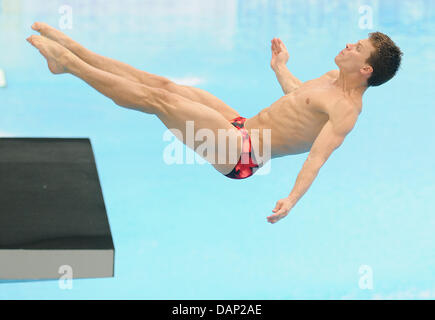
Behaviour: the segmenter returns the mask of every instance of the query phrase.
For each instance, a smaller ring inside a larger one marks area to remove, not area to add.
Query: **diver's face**
[[[371,43],[369,39],[363,39],[353,43],[348,43],[344,49],[335,57],[335,62],[339,68],[348,72],[355,72],[367,66],[367,60],[375,49]]]

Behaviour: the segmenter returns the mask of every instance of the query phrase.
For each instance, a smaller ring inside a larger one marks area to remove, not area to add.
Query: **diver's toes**
[[[42,22],[36,22],[32,25],[32,29],[42,34],[43,36],[47,31],[47,24],[46,24]]]
[[[39,31],[41,27],[39,22],[35,22],[31,27],[33,30],[38,31]]]
[[[28,38],[27,37],[28,42],[29,42],[34,46],[38,48],[40,47],[41,43],[41,39],[42,37],[37,35],[33,35]]]

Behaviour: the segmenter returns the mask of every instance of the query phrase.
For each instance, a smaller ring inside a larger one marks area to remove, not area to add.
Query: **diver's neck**
[[[344,94],[353,96],[357,95],[358,96],[362,96],[367,88],[366,81],[364,80],[362,81],[360,76],[355,74],[346,73],[341,70],[340,69],[338,78],[332,83],[344,93]]]

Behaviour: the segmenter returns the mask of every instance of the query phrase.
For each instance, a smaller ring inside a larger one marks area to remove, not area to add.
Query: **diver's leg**
[[[210,133],[214,139],[210,149],[210,154],[200,154],[220,172],[226,175],[233,169],[240,155],[241,149],[241,136],[237,129],[232,125],[218,112],[204,105],[163,89],[153,88],[96,68],[86,63],[57,43],[45,37],[33,35],[27,39],[32,45],[36,47],[47,60],[50,69],[54,74],[65,73],[70,73],[81,79],[101,93],[114,101],[117,105],[151,114],[155,114],[171,131],[178,130],[174,135],[195,151],[199,145],[204,143],[203,138]],[[219,139],[219,129],[224,133],[224,139]],[[187,121],[193,121],[193,126],[189,127]],[[192,130],[192,137],[189,138],[188,130]],[[178,131],[182,136],[177,135]]]
[[[69,50],[85,62],[99,69],[115,74],[132,81],[138,82],[151,87],[164,89],[171,92],[182,96],[191,100],[205,105],[219,112],[228,120],[234,119],[239,116],[238,112],[233,109],[218,98],[210,93],[199,88],[177,84],[170,80],[164,77],[146,72],[135,68],[125,63],[97,54],[86,48],[60,31],[42,22],[35,22],[31,27],[40,33],[44,36],[60,44]]]

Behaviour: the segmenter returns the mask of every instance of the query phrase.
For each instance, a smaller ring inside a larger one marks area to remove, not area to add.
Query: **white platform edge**
[[[68,276],[63,270],[72,270],[72,279],[83,278],[91,278],[114,277],[114,250],[49,250],[2,249],[0,251],[0,280],[16,280],[31,279],[35,280],[44,279],[59,279],[64,276]],[[62,269],[61,266],[70,266]]]

